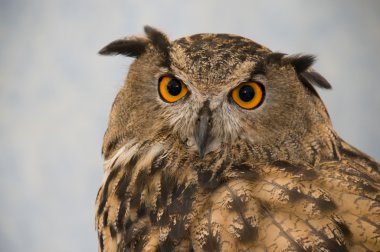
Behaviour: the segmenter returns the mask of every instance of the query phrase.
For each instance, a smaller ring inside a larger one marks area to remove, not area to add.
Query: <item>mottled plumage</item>
[[[114,101],[103,146],[105,177],[96,200],[96,222],[100,251],[315,251],[380,251],[380,164],[343,141],[333,129],[327,112],[314,87],[330,88],[329,82],[311,68],[314,58],[307,55],[288,55],[276,53],[248,39],[228,34],[200,34],[171,41],[162,33],[150,27],[145,27],[146,37],[130,37],[113,42],[101,50],[101,54],[121,54],[137,58],[130,67],[127,79]],[[263,89],[263,102],[253,109],[240,108],[231,96],[231,92],[243,82],[258,82]],[[173,103],[165,102],[158,88],[162,76],[170,76],[181,81],[188,89],[186,96]]]

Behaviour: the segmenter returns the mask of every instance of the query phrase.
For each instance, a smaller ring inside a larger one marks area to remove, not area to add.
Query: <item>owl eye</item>
[[[235,103],[239,105],[241,108],[248,109],[253,109],[258,107],[262,102],[264,98],[264,88],[261,84],[254,82],[246,82],[241,84],[232,90],[231,96]]]
[[[185,84],[181,81],[173,77],[169,76],[165,76],[159,79],[159,92],[162,99],[167,102],[172,103],[178,101],[188,93],[188,90]]]

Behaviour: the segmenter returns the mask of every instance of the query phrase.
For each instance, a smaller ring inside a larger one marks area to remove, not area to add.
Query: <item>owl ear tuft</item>
[[[128,37],[130,38],[120,39],[112,42],[103,48],[99,51],[99,54],[104,55],[116,55],[121,54],[129,57],[133,57],[137,58],[138,57],[144,53],[148,44],[149,44],[149,40],[145,38],[141,37]]]
[[[301,54],[289,55],[277,52],[275,52],[267,55],[264,60],[257,63],[255,68],[254,73],[265,73],[265,66],[271,64],[281,65],[285,65],[290,64],[295,70],[301,82],[309,89],[316,93],[313,87],[314,86],[327,89],[331,89],[330,83],[321,75],[317,72],[312,69],[311,67],[315,61],[315,56],[311,55],[305,55]]]
[[[316,86],[320,88],[329,89],[333,88],[332,87],[328,81],[321,75],[317,72],[313,71],[307,71],[303,72],[298,75],[301,81],[305,84]]]
[[[297,73],[301,73],[305,71],[311,67],[314,63],[316,58],[315,57],[314,55],[310,55],[294,54],[296,55],[292,55],[284,57],[284,61],[287,62],[289,62],[294,68]]]
[[[122,39],[116,40],[112,42],[100,50],[98,54],[105,55],[116,55],[121,54],[126,56],[131,57],[137,58],[143,54],[144,54],[150,44],[160,53],[164,56],[163,61],[165,65],[170,65],[170,59],[169,55],[170,49],[170,41],[166,35],[160,31],[154,28],[149,26],[145,26],[144,30],[146,34],[146,37],[139,37],[133,36]]]
[[[166,55],[170,54],[169,53],[170,46],[170,42],[167,36],[162,32],[150,26],[146,26],[145,25],[144,30],[148,38],[152,43],[154,47],[158,49],[160,52],[165,54]]]
[[[294,68],[297,73],[299,78],[304,85],[308,87],[312,86],[316,86],[321,88],[330,89],[331,89],[331,86],[329,82],[321,75],[317,72],[312,69],[311,68],[316,59],[314,55],[307,55],[298,54],[294,55],[286,56],[282,59],[284,63],[290,63]]]

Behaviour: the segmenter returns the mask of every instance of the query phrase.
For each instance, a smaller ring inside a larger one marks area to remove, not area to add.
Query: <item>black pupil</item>
[[[245,85],[239,89],[239,96],[242,101],[247,102],[253,99],[255,95],[254,89],[249,85]]]
[[[178,80],[174,79],[171,79],[167,85],[167,89],[170,95],[175,96],[179,95],[182,89],[182,85],[181,84]]]

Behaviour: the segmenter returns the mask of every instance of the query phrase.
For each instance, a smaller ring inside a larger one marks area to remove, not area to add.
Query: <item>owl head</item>
[[[151,27],[145,27],[146,36],[124,38],[110,43],[99,52],[103,55],[114,55],[119,54],[136,58],[131,66],[125,83],[119,92],[113,104],[108,127],[104,138],[103,153],[106,159],[122,146],[131,141],[138,141],[148,145],[161,142],[164,146],[175,146],[183,151],[202,159],[225,148],[232,148],[238,143],[244,143],[256,147],[270,146],[271,150],[293,148],[306,142],[320,141],[322,129],[330,128],[331,123],[325,108],[314,87],[330,88],[330,84],[319,74],[311,68],[315,57],[308,55],[289,55],[273,52],[265,47],[246,38],[228,34],[198,34],[172,41],[163,33]]]

